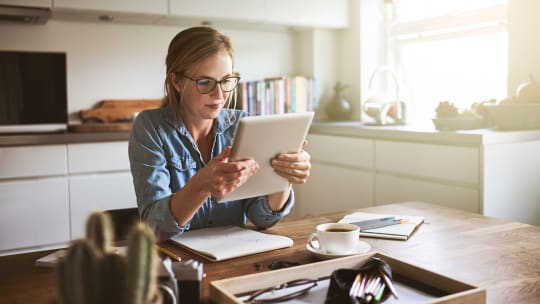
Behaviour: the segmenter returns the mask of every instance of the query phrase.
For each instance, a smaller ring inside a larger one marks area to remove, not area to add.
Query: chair
[[[138,208],[125,208],[127,209],[122,209],[106,210],[105,212],[109,214],[111,218],[113,224],[114,232],[114,242],[121,242],[127,240],[127,236],[130,230],[137,221],[140,221],[140,217],[138,212]]]

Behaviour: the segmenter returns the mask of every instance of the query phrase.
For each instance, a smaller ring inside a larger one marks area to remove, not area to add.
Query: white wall
[[[514,94],[519,84],[529,81],[529,76],[533,75],[536,81],[540,81],[540,1],[536,0],[509,0],[508,13],[509,21],[508,25],[509,35],[509,57],[508,80],[508,95]]]
[[[158,98],[163,97],[163,85],[165,68],[164,62],[169,42],[182,27],[168,26],[92,23],[51,20],[43,26],[30,25],[0,24],[0,50],[58,51],[67,53],[68,92],[68,112],[75,116],[79,110],[90,108],[97,102],[104,99]],[[231,37],[235,50],[236,70],[240,72],[244,80],[252,80],[294,73],[293,54],[294,54],[293,33],[284,30],[266,31],[256,31],[219,29]]]

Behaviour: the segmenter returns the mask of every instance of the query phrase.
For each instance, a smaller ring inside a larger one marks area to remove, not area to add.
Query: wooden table
[[[485,217],[480,215],[417,202],[407,202],[360,209],[369,212],[424,216],[426,220],[408,241],[402,241],[365,238],[373,249],[427,269],[487,289],[487,303],[540,303],[540,227]],[[206,262],[186,251],[169,244],[164,244],[174,250],[184,259],[193,258],[205,262],[204,268],[207,275],[204,284],[204,294],[208,297],[210,281],[246,274],[267,271],[271,271],[268,267],[272,262],[285,261],[303,264],[317,262],[317,258],[311,255],[305,248],[307,236],[314,231],[316,225],[325,222],[335,222],[351,211],[299,219],[286,219],[267,232],[290,236],[294,241],[294,247],[214,263]],[[0,257],[0,303],[50,303],[54,296],[54,270],[34,267],[34,260],[49,252],[39,252],[12,256]]]

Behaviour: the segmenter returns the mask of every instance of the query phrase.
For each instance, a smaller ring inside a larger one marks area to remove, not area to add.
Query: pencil
[[[167,256],[176,261],[181,261],[181,257],[180,257],[176,254],[170,250],[164,247],[157,245],[156,246],[157,250],[161,253]]]

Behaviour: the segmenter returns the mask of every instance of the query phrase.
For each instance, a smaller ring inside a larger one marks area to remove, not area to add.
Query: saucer
[[[306,249],[313,254],[318,257],[322,259],[329,259],[354,255],[360,254],[368,252],[371,248],[371,247],[368,243],[359,240],[357,244],[353,250],[349,252],[345,253],[329,253],[325,251],[318,250],[312,247],[308,244],[306,244]]]

